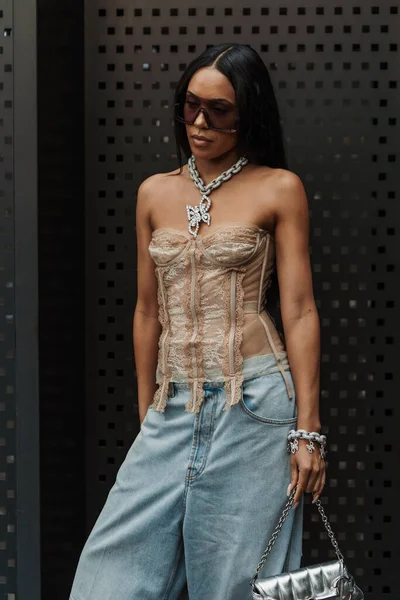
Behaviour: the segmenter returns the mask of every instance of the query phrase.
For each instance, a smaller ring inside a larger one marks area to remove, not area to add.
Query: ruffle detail
[[[243,358],[240,351],[243,339],[244,323],[244,312],[243,307],[244,297],[243,280],[246,274],[245,272],[237,273],[236,286],[235,316],[235,333],[233,346],[234,362],[234,372],[238,373],[242,371]]]
[[[182,308],[186,316],[187,334],[183,350],[185,369],[189,379],[193,379],[193,364],[191,340],[193,333],[193,318],[191,306],[191,298],[192,292],[191,288],[192,282],[192,266],[190,257],[187,257],[185,268],[185,277]]]
[[[190,388],[191,386],[191,396],[185,406],[185,412],[199,413],[204,400],[204,392],[203,385],[204,379],[197,379],[192,382]]]
[[[169,380],[165,377],[154,394],[153,399],[152,408],[157,411],[161,412],[165,412],[166,407],[168,398],[168,390]]]
[[[226,383],[230,375],[230,367],[229,358],[230,354],[229,347],[229,338],[231,326],[230,311],[231,280],[231,273],[227,272],[224,277],[223,285],[224,293],[223,298],[224,320],[224,350],[222,355],[221,364],[223,374]]]
[[[222,362],[225,383],[224,384],[224,390],[226,394],[226,402],[224,410],[239,402],[241,397],[241,387],[243,380],[242,371],[243,357],[240,350],[243,338],[244,320],[244,314],[243,307],[244,297],[243,280],[246,274],[245,270],[239,268],[235,270],[235,275],[232,272],[228,273],[224,282],[225,340],[225,350]],[[234,294],[232,288],[232,277],[235,276],[235,285]],[[233,340],[231,340],[231,333],[233,329]],[[233,372],[231,372],[231,361],[233,366]],[[234,317],[232,321],[232,310],[233,309]]]
[[[194,342],[195,346],[195,357],[196,369],[195,380],[201,384],[204,382],[204,358],[202,346],[204,337],[204,324],[205,310],[202,304],[202,287],[203,269],[201,263],[201,249],[196,245],[195,252],[195,287],[194,310],[196,315],[197,325],[196,337]],[[199,406],[198,401],[194,402],[195,406]],[[200,398],[203,394],[203,389],[200,393]],[[197,398],[198,391],[196,391],[196,396]]]
[[[154,397],[156,404],[164,409],[166,404],[168,393],[168,384],[170,376],[170,370],[168,364],[168,359],[170,339],[170,325],[166,299],[166,290],[164,282],[164,270],[158,266],[156,269],[156,276],[158,281],[157,292],[157,297],[159,309],[158,314],[158,318],[162,328],[162,332],[159,338],[158,345],[158,364],[162,366],[164,374],[162,384],[156,391]],[[166,392],[164,392],[164,386],[166,386]]]
[[[226,396],[226,402],[224,406],[223,410],[226,410],[230,408],[234,405],[240,402],[242,395],[242,386],[244,378],[241,373],[236,374],[225,381],[224,385],[224,389]]]
[[[242,395],[242,386],[244,378],[242,374],[239,373],[225,380],[224,385],[224,390],[226,394],[226,401],[223,410],[227,410],[232,406],[240,402]],[[206,380],[204,378],[186,382],[190,387],[190,398],[185,405],[185,412],[199,413],[203,404],[205,395],[203,385]],[[165,379],[160,384],[153,397],[152,409],[160,412],[164,412],[167,405],[169,380]]]

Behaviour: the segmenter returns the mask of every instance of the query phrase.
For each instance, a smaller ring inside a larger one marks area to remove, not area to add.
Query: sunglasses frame
[[[237,132],[237,128],[235,129],[231,129],[217,128],[210,125],[209,115],[206,109],[200,106],[200,107],[192,121],[185,120],[184,118],[179,115],[175,114],[174,119],[179,122],[190,125],[194,124],[201,110],[203,113],[209,129],[214,130],[219,132],[232,133]],[[177,107],[186,102],[186,100],[182,102],[176,102],[174,106]],[[238,124],[239,120],[239,117],[235,117],[234,119]]]

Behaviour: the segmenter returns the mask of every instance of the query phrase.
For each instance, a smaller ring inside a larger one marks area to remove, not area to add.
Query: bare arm
[[[297,428],[309,431],[320,431],[319,399],[320,385],[320,322],[313,294],[312,277],[309,252],[309,229],[308,202],[302,182],[297,175],[288,171],[282,171],[278,183],[275,237],[277,270],[280,292],[281,311],[289,362],[295,387],[298,412]],[[313,493],[315,501],[321,493],[326,481],[325,464],[317,449],[310,454],[306,448],[307,440],[301,439],[299,443],[299,451],[290,457],[291,477],[289,492],[297,485],[294,501],[294,508],[299,503],[301,495],[305,492]]]
[[[280,294],[281,311],[289,362],[294,380],[298,410],[298,428],[313,431],[320,431],[319,402],[320,380],[320,327],[319,318],[313,294],[312,277],[309,252],[309,229],[308,202],[302,182],[294,173],[286,171],[280,178],[278,185],[279,194],[275,228],[276,260]]]
[[[136,213],[137,259],[137,300],[133,320],[133,343],[138,385],[138,400],[140,425],[144,419],[157,387],[155,380],[158,352],[158,342],[161,331],[161,326],[158,319],[157,284],[155,272],[155,265],[148,251],[148,246],[151,240],[150,207],[157,183],[157,174],[145,180],[138,189]]]

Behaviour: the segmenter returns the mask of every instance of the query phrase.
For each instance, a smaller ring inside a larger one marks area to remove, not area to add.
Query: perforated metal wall
[[[37,259],[37,180],[36,173],[37,151],[36,120],[36,9],[35,0],[16,0],[0,2],[0,29],[2,37],[0,44],[0,595],[8,600],[40,600],[39,498],[38,334]]]
[[[98,0],[86,3],[86,88],[87,334],[87,469],[88,529],[101,508],[121,462],[139,430],[132,344],[132,321],[136,290],[135,194],[140,182],[149,175],[177,167],[172,129],[172,103],[174,87],[187,63],[208,45],[227,40],[249,44],[260,53],[271,73],[282,114],[290,169],[300,175],[309,196],[311,224],[311,249],[315,295],[322,324],[321,418],[328,441],[329,458],[328,479],[322,500],[351,571],[371,598],[396,600],[395,568],[398,552],[393,533],[399,527],[394,490],[398,484],[395,391],[396,324],[396,265],[395,229],[399,220],[396,185],[398,94],[398,54],[399,6],[397,2],[329,3],[312,2],[227,3],[146,2],[134,3]],[[335,557],[318,514],[306,496],[303,565]]]
[[[13,64],[14,60],[13,43],[13,21],[12,2],[3,2],[0,11],[0,26],[3,38],[0,44],[0,96],[1,100],[0,121],[0,239],[1,246],[0,259],[0,315],[1,319],[0,330],[0,551],[0,588],[5,588],[9,594],[16,593],[17,582],[16,565],[17,543],[16,520],[16,434],[15,361],[15,259],[13,250],[15,241],[14,232],[14,142],[13,129],[14,115]]]

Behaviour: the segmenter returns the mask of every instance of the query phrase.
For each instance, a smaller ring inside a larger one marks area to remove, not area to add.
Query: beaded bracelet
[[[326,459],[325,458],[327,454],[326,447],[326,436],[322,435],[317,432],[308,432],[305,430],[299,429],[301,430],[290,430],[288,437],[287,452],[293,454],[300,449],[299,448],[298,439],[306,439],[310,442],[305,446],[310,454],[315,450],[314,442],[317,442],[320,446],[320,454],[322,459]]]

